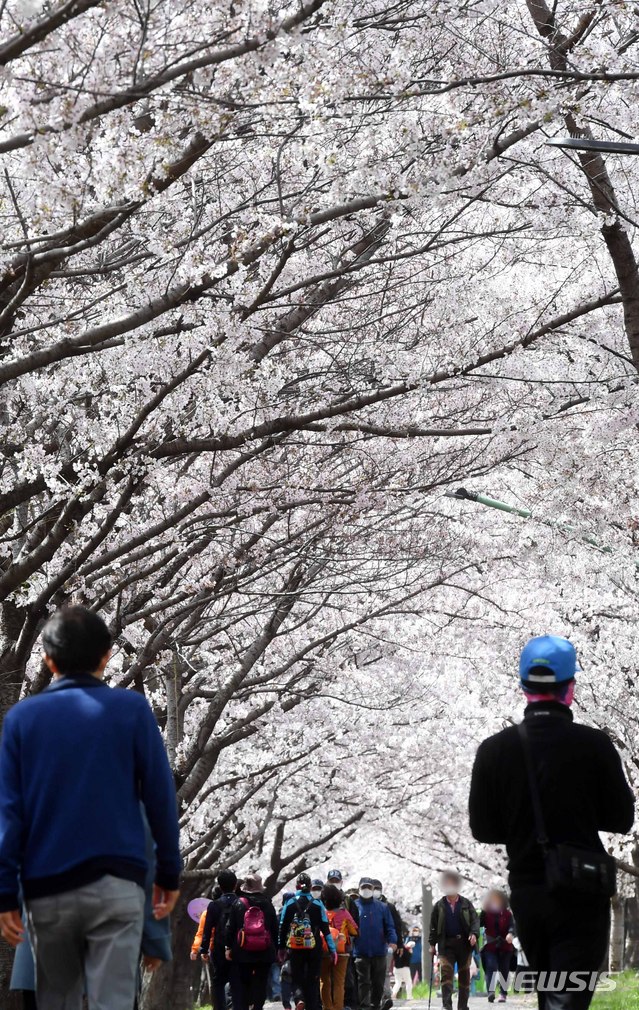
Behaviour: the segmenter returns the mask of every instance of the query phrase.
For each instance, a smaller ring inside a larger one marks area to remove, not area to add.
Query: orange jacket
[[[191,949],[191,953],[194,954],[199,955],[201,946],[207,911],[206,909],[201,915],[198,927]]]

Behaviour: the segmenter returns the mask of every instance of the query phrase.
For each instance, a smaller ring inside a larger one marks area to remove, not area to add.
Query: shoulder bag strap
[[[524,721],[517,726],[522,744],[529,783],[538,843],[544,852],[549,848],[549,840],[546,831],[537,779],[535,773],[531,748],[526,725]]]

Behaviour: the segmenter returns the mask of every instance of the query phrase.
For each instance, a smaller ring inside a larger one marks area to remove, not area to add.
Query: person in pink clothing
[[[337,949],[338,955],[336,963],[326,950],[322,962],[320,979],[321,997],[323,1010],[343,1010],[345,999],[345,984],[351,949],[351,939],[358,935],[358,928],[349,911],[344,907],[343,896],[339,888],[332,884],[326,884],[322,892],[322,900],[325,906],[329,923]]]

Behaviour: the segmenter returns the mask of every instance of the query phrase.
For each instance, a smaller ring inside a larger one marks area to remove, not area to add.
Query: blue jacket
[[[377,957],[386,956],[388,944],[398,944],[398,939],[391,914],[386,903],[373,898],[368,899],[357,898],[356,903],[360,915],[359,926],[359,935],[353,940],[353,951],[355,957]]]
[[[149,864],[145,886],[146,894],[141,951],[142,955],[159,958],[165,962],[172,961],[170,917],[157,921],[153,914],[152,902],[155,871],[155,858],[154,845],[145,819],[146,847]],[[24,940],[16,947],[9,989],[13,991],[35,991],[35,963],[29,935],[25,930]],[[23,924],[27,927],[26,916],[23,913]]]
[[[148,867],[143,820],[139,802],[143,801],[156,848],[156,882],[165,889],[177,889],[181,864],[176,798],[172,775],[155,718],[146,700],[135,692],[111,688],[91,675],[58,679],[42,693],[16,704],[5,717],[0,754],[0,912],[17,908],[19,881],[26,899],[68,891],[110,874],[137,882],[144,887]]]

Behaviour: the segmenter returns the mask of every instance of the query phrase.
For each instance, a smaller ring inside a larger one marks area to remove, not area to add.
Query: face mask
[[[368,887],[361,887],[359,890],[360,896],[365,899],[369,899],[373,897],[373,889]]]
[[[382,891],[379,889],[374,889],[373,892],[373,897],[376,899],[381,899],[382,895]]]
[[[317,888],[311,890],[311,893],[314,898],[321,898],[322,890]]]
[[[447,896],[456,896],[458,892],[457,891],[456,887],[448,886],[445,892]]]

